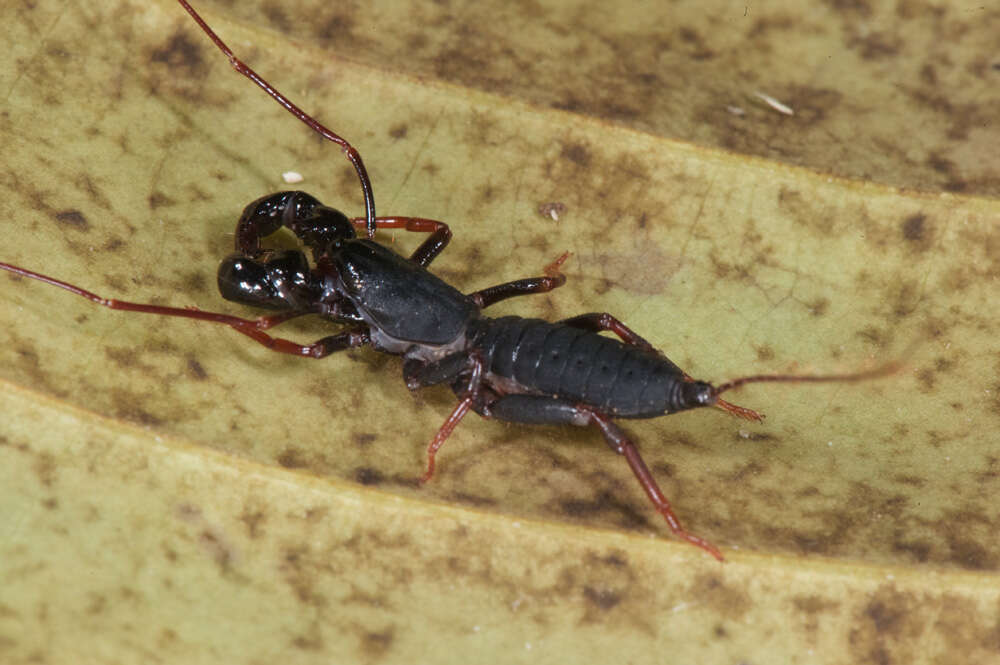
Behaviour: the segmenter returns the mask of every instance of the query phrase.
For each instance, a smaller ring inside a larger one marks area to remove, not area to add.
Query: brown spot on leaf
[[[928,559],[933,548],[931,544],[925,541],[896,540],[892,544],[893,551],[910,555],[912,559],[918,562],[926,562]]]
[[[253,539],[258,537],[261,531],[260,526],[265,521],[266,517],[262,511],[245,508],[239,519],[246,525],[249,537]]]
[[[923,251],[929,248],[932,234],[930,225],[927,221],[926,215],[920,214],[916,214],[907,218],[901,225],[901,231],[904,239],[909,246],[919,251]]]
[[[148,198],[148,204],[151,209],[155,209],[163,207],[167,207],[175,205],[175,201],[173,199],[162,192],[158,191],[153,191]]]
[[[63,224],[80,231],[85,231],[89,230],[89,223],[83,213],[77,210],[67,210],[57,212],[53,215],[57,222]]]
[[[578,498],[565,499],[559,504],[563,512],[569,517],[587,519],[593,516],[611,513],[617,514],[620,527],[632,529],[648,528],[648,521],[645,514],[638,512],[631,503],[624,501],[612,492],[606,491],[600,493],[592,500],[586,500]]]
[[[124,248],[127,247],[125,241],[118,237],[112,237],[107,240],[104,245],[102,249],[106,252],[115,252]]]
[[[870,620],[877,634],[898,637],[902,628],[904,613],[904,609],[900,605],[882,600],[874,600],[865,607],[866,618]]]
[[[280,2],[267,2],[261,5],[261,10],[265,18],[278,30],[282,32],[289,32],[293,27],[287,16],[286,9]]]
[[[200,381],[206,379],[208,375],[205,369],[197,359],[188,355],[186,365],[187,363],[188,374],[193,378]]]
[[[364,448],[368,447],[378,439],[377,435],[373,433],[363,432],[354,432],[351,437],[352,441],[356,446]]]
[[[819,297],[805,304],[809,310],[811,315],[817,317],[823,316],[829,308],[830,300],[824,297]]]
[[[480,186],[477,193],[477,199],[484,204],[489,203],[495,198],[498,192],[496,187],[494,187],[491,183],[487,183]]]
[[[725,583],[720,576],[713,573],[700,575],[695,578],[687,595],[694,602],[708,606],[715,612],[733,621],[740,621],[749,609],[753,607],[753,602],[746,591],[735,586],[730,586]]]
[[[58,467],[55,458],[52,454],[45,452],[40,452],[35,459],[34,466],[34,471],[40,483],[46,487],[50,487],[54,484]]]
[[[928,393],[928,394],[933,393],[936,381],[935,382],[936,375],[934,371],[928,368],[923,368],[918,371],[916,375],[918,380],[921,385],[921,392]]]
[[[353,14],[348,10],[343,10],[338,7],[338,10],[317,26],[316,36],[325,41],[350,39],[356,22]]]
[[[354,479],[361,484],[366,485],[377,485],[384,481],[384,475],[378,470],[370,467],[360,467],[354,471]]]
[[[928,627],[929,617],[920,599],[909,593],[902,592],[890,585],[885,585],[874,592],[867,603],[858,609],[850,635],[851,660],[855,662],[876,663],[906,663],[921,660],[926,654],[922,645],[924,634]]]
[[[981,543],[962,537],[954,537],[948,541],[950,560],[966,569],[977,570],[994,570],[997,566],[997,556],[985,548]]]
[[[220,535],[209,529],[205,529],[199,535],[198,540],[201,546],[206,550],[220,568],[227,568],[231,562],[233,556],[231,549],[223,540]]]
[[[825,3],[837,14],[855,14],[861,17],[870,17],[873,12],[870,3],[866,0],[825,0]]]
[[[878,347],[884,346],[888,340],[888,336],[886,332],[881,329],[874,326],[867,326],[857,332],[856,335],[865,340]]]
[[[312,622],[310,625],[306,634],[297,635],[292,641],[292,644],[295,648],[306,651],[320,651],[324,646],[324,642],[320,628],[316,622]]]
[[[609,589],[600,589],[588,586],[583,587],[583,595],[586,601],[599,610],[606,611],[611,609],[618,605],[621,601],[621,595],[616,591]]]
[[[677,32],[681,42],[687,46],[688,54],[692,59],[697,61],[710,59],[714,57],[715,53],[706,43],[703,37],[695,29],[685,26],[680,26]]]
[[[808,614],[818,614],[837,609],[840,605],[839,603],[819,595],[812,595],[810,596],[797,596],[792,599],[793,604],[798,611]]]
[[[198,269],[193,271],[187,271],[181,275],[182,292],[197,292],[206,290],[208,280],[203,272]],[[212,283],[215,284],[215,278],[213,274]]]
[[[105,355],[120,368],[125,369],[136,367],[140,365],[138,361],[138,352],[133,348],[126,348],[104,347]]]
[[[301,449],[293,447],[287,447],[279,454],[276,460],[278,464],[285,468],[303,468],[309,465]]]
[[[570,161],[583,168],[589,168],[592,157],[587,147],[579,143],[565,143],[560,153],[561,157]]]
[[[142,397],[123,390],[115,390],[111,395],[115,406],[114,411],[117,417],[148,427],[158,427],[164,424],[164,419],[141,407]]]
[[[763,362],[764,361],[772,360],[775,356],[775,351],[771,346],[767,345],[756,346],[755,348],[758,360]]]
[[[848,40],[848,45],[859,50],[862,58],[866,60],[874,60],[884,58],[889,58],[898,54],[903,44],[902,38],[895,34],[878,31],[873,31]]]
[[[84,613],[91,615],[100,615],[108,608],[108,598],[103,594],[91,592],[87,594],[88,601],[84,609]]]
[[[188,30],[183,29],[171,35],[162,46],[152,51],[150,55],[150,61],[163,64],[179,78],[184,79],[198,79],[202,78],[200,70],[204,67],[204,61],[198,44]]]
[[[368,657],[377,659],[384,655],[391,647],[394,641],[395,632],[394,628],[390,626],[380,631],[369,631],[364,633],[362,637],[362,647],[363,651]]]

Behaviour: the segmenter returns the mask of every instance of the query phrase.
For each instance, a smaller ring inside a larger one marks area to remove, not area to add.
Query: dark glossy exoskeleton
[[[317,314],[348,327],[342,332],[301,347],[281,339],[279,350],[319,358],[340,350],[368,345],[378,351],[402,356],[404,381],[411,390],[448,383],[461,400],[429,446],[424,482],[432,477],[436,452],[469,408],[485,417],[526,424],[596,425],[614,451],[624,455],[646,492],[676,534],[720,557],[714,546],[683,530],[631,440],[611,421],[615,418],[649,418],[705,406],[720,406],[741,417],[760,419],[756,413],[721,400],[711,384],[691,380],[682,370],[610,314],[586,314],[555,323],[518,317],[488,318],[481,310],[508,297],[550,291],[566,281],[558,271],[567,254],[546,268],[546,275],[510,282],[465,295],[425,269],[447,244],[451,233],[443,222],[413,218],[376,218],[376,225],[432,233],[408,259],[371,240],[356,237],[353,221],[304,192],[280,192],[255,201],[245,208],[235,231],[237,253],[222,261],[218,275],[219,290],[226,299],[282,312],[263,319],[266,328],[300,314]],[[311,251],[311,262],[301,250],[263,250],[260,240],[285,226]],[[603,330],[615,333],[620,340],[599,335]]]
[[[428,464],[421,481],[428,481],[434,472],[435,454],[470,408],[484,417],[525,424],[566,424],[598,427],[611,449],[624,456],[645,492],[675,534],[722,560],[721,552],[708,542],[684,530],[629,437],[613,422],[619,418],[649,418],[712,405],[744,419],[761,420],[759,413],[723,401],[718,395],[744,383],[768,381],[854,381],[891,373],[895,364],[857,374],[818,376],[767,375],[746,377],[717,386],[696,381],[621,322],[606,313],[586,314],[556,322],[516,317],[488,318],[481,310],[509,297],[548,292],[566,281],[559,269],[567,254],[554,261],[541,276],[509,282],[464,295],[426,269],[451,240],[447,224],[419,217],[376,217],[371,184],[359,153],[346,141],[302,111],[237,58],[185,0],[177,0],[236,68],[321,136],[339,144],[359,175],[367,213],[364,218],[350,218],[303,192],[289,191],[265,196],[248,205],[236,225],[236,253],[225,259],[218,270],[218,286],[225,299],[276,312],[252,320],[219,313],[106,299],[68,283],[3,262],[0,269],[54,285],[113,309],[189,318],[225,324],[273,350],[318,359],[342,350],[364,346],[403,357],[403,376],[410,390],[445,383],[460,398],[458,403],[428,447]],[[311,313],[342,325],[341,331],[306,345],[271,336],[264,331],[287,320]],[[373,240],[378,228],[430,234],[407,259]],[[265,249],[260,241],[284,228],[294,233],[307,251]]]

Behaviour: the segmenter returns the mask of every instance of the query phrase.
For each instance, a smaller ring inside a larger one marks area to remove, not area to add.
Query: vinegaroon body
[[[586,314],[556,322],[516,317],[488,318],[481,311],[506,298],[551,291],[566,281],[559,270],[566,253],[546,268],[545,275],[501,284],[465,295],[426,269],[448,244],[452,234],[445,223],[420,217],[376,217],[371,184],[359,153],[346,141],[303,112],[238,59],[185,0],[178,0],[237,69],[322,136],[340,145],[359,175],[366,206],[366,217],[352,219],[303,192],[288,191],[266,196],[248,205],[236,225],[236,253],[221,262],[217,285],[225,299],[277,312],[254,320],[217,313],[105,299],[62,281],[2,262],[0,269],[49,283],[114,309],[192,318],[226,324],[274,351],[315,358],[362,346],[403,357],[403,376],[410,390],[446,383],[460,400],[429,445],[425,482],[433,475],[437,451],[469,409],[484,417],[524,424],[567,424],[597,427],[613,451],[624,456],[645,492],[675,534],[722,560],[722,554],[710,543],[684,530],[630,438],[613,421],[619,418],[649,418],[712,405],[741,418],[760,421],[760,414],[720,399],[720,394],[741,384],[765,381],[854,381],[895,371],[895,365],[857,374],[818,376],[767,375],[746,377],[717,386],[693,379],[609,313]],[[313,313],[344,326],[342,331],[306,345],[271,336],[264,331],[288,319]],[[372,240],[378,227],[431,234],[407,259]],[[261,240],[285,227],[311,252],[311,262],[303,251],[263,249]],[[598,334],[611,331],[618,339]]]

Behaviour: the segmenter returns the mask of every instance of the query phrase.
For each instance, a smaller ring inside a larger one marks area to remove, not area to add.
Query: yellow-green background
[[[5,662],[453,662],[950,663],[1000,660],[1000,606],[998,522],[1000,390],[996,311],[1000,248],[997,8],[979,3],[637,3],[612,10],[608,3],[383,3],[200,3],[211,23],[269,80],[360,148],[372,175],[379,212],[445,219],[457,236],[434,270],[465,291],[533,274],[566,249],[568,285],[551,294],[509,301],[495,311],[558,318],[589,311],[614,312],[696,377],[717,382],[745,373],[850,371],[908,355],[900,375],[863,385],[754,386],[732,399],[769,415],[759,426],[711,410],[627,424],[686,526],[725,549],[726,565],[671,539],[624,465],[592,430],[512,427],[468,417],[443,449],[434,482],[418,489],[426,444],[455,401],[445,389],[408,394],[396,360],[360,350],[317,362],[275,355],[222,327],[114,313],[44,285],[0,275],[0,658]],[[303,188],[351,214],[361,214],[360,192],[348,162],[232,71],[177,5],[159,2],[9,4],[0,9],[7,36],[2,64],[0,259],[47,272],[108,296],[245,313],[215,293],[214,268],[230,248],[234,220],[247,201],[279,188],[286,169],[304,173]],[[328,333],[322,322],[283,325],[282,334],[306,341]],[[796,110],[787,117],[753,99],[760,90]],[[566,205],[557,222],[537,210],[551,201]],[[409,250],[417,239],[397,233],[384,239]]]

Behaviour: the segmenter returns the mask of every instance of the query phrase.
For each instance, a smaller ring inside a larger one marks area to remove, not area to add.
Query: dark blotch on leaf
[[[584,145],[576,143],[565,144],[560,154],[562,157],[582,167],[589,166],[591,159],[589,152]]]
[[[184,31],[173,34],[161,48],[154,50],[151,54],[151,61],[165,64],[172,70],[186,72],[193,75],[204,63],[200,49],[196,42]],[[179,73],[178,78],[188,78]]]
[[[621,601],[621,596],[618,592],[606,589],[597,589],[588,586],[583,588],[583,592],[585,599],[601,610],[607,611],[618,605]]]
[[[187,365],[190,375],[197,380],[203,380],[207,378],[207,373],[203,366],[195,358],[188,358]]]
[[[358,447],[367,447],[376,441],[377,435],[373,433],[356,432],[352,434],[352,440]]]
[[[383,481],[384,475],[379,471],[369,467],[360,467],[355,470],[354,476],[356,481],[364,485],[378,485]]]
[[[290,447],[281,452],[277,457],[277,461],[283,468],[302,468],[308,465],[303,456],[302,451],[296,448]]]
[[[905,239],[911,242],[918,242],[924,239],[926,231],[926,215],[918,214],[912,216],[905,220],[902,226],[902,232]]]
[[[85,231],[89,229],[89,223],[85,216],[78,210],[68,210],[55,213],[54,218],[60,223],[74,228],[81,231]]]

